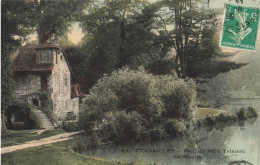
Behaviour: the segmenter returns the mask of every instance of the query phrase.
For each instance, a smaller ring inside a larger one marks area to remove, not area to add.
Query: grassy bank
[[[104,159],[87,156],[82,155],[78,153],[74,152],[70,149],[70,145],[72,141],[71,140],[69,141],[63,142],[42,146],[33,148],[29,148],[27,149],[14,152],[5,154],[2,155],[2,159],[1,161],[2,165],[21,165],[19,164],[26,165],[79,165],[143,165],[145,164],[140,162],[130,163],[126,163],[119,161],[109,161]]]
[[[36,140],[52,136],[63,133],[67,133],[65,131],[61,129],[56,129],[58,130],[49,130],[42,132],[44,133],[38,134],[37,134],[36,130],[31,130],[13,131],[9,130],[7,133],[1,136],[1,147],[12,146],[12,145],[16,145],[29,141]]]
[[[255,108],[251,107],[245,108],[244,107],[235,113],[231,113],[227,111],[213,109],[205,108],[198,108],[198,110],[194,121],[196,126],[205,126],[212,125],[223,124],[227,122],[231,122],[243,120],[250,118],[257,117],[258,115],[257,111]]]
[[[219,114],[222,112],[220,110],[209,108],[198,108],[197,112],[195,116],[195,118],[197,118],[213,115]]]

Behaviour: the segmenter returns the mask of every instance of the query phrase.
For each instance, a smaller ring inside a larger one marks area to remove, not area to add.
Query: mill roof
[[[36,61],[36,57],[37,53],[36,50],[39,49],[57,49],[61,51],[62,51],[70,71],[73,76],[73,73],[69,64],[68,58],[67,58],[66,54],[62,48],[56,45],[52,44],[28,44],[21,48],[21,49],[18,54],[14,61],[14,72],[20,72],[18,71],[29,72],[35,72],[48,71],[52,71],[54,67],[54,64],[38,64]]]

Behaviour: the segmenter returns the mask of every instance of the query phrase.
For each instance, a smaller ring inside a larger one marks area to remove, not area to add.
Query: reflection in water
[[[239,160],[246,160],[253,164],[257,164],[259,151],[260,120],[256,118],[248,119],[249,120],[234,123],[230,123],[213,127],[204,127],[196,130],[187,136],[179,138],[169,139],[160,142],[117,145],[108,145],[102,146],[98,149],[83,153],[85,154],[112,160],[120,160],[130,162],[138,160],[146,162],[156,162],[156,165],[174,165],[172,164],[181,165],[226,165],[232,161]],[[221,108],[234,112],[238,110],[242,107],[253,106],[260,110],[260,99],[253,99],[249,100],[233,100],[227,105]]]

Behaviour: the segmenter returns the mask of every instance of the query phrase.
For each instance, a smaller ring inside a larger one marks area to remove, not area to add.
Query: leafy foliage
[[[184,121],[175,119],[168,119],[164,124],[165,129],[167,133],[171,136],[181,136],[185,134],[185,132],[187,129],[185,124]]]
[[[188,86],[184,86],[181,84],[177,84],[171,94],[169,95],[164,96],[165,107],[165,111],[163,114],[168,117],[182,118],[186,119],[190,118],[195,114],[192,114],[196,108],[196,104],[194,98],[196,98],[196,92],[194,91],[195,85],[194,83],[190,81],[188,84]]]
[[[77,138],[75,139],[70,146],[72,150],[76,152],[80,152],[89,150],[97,148],[100,143],[101,143],[99,138],[95,136],[91,136],[93,137]]]
[[[157,29],[156,22],[156,6],[150,5],[140,0],[128,1],[114,0],[116,1],[102,1],[102,3],[95,2],[86,14],[81,17],[81,26],[86,34],[81,44],[81,51],[86,55],[82,55],[86,65],[83,65],[85,71],[82,70],[85,75],[81,76],[82,81],[84,84],[84,91],[86,91],[105,73],[109,74],[113,71],[127,65],[131,68],[136,69],[140,66],[144,66],[145,68],[149,68],[150,72],[158,74],[171,73],[174,67],[171,58],[166,58],[172,44],[169,37],[163,33],[156,34]],[[162,66],[165,69],[161,69]],[[78,55],[74,55],[79,57],[81,59]]]
[[[191,119],[196,109],[196,95],[194,83],[190,81],[186,82],[183,80],[177,80],[170,76],[154,76],[143,69],[135,70],[131,70],[128,68],[124,68],[114,72],[110,76],[106,75],[95,84],[82,107],[79,117],[79,122],[83,129],[87,131],[100,131],[102,135],[119,142],[153,139],[160,139],[167,136],[166,135],[163,124],[167,118]]]
[[[220,74],[215,77],[211,79],[206,79],[207,82],[198,84],[198,90],[197,88],[198,93],[199,105],[202,107],[214,107],[218,108],[223,105],[228,103],[228,99],[231,97],[230,92],[232,87],[231,85],[227,83],[226,79],[228,75]]]
[[[223,113],[223,112],[218,114],[212,115],[205,116],[207,117],[202,121],[198,121],[199,125],[204,125],[202,124],[210,125],[223,124],[229,122],[238,120],[238,119],[237,115],[235,115],[231,113]]]
[[[26,129],[40,128],[42,124],[40,119],[38,115],[34,111],[28,104],[24,103],[15,102],[15,103],[8,107],[6,111],[7,122],[7,126],[11,129],[16,129],[16,125],[14,125],[14,124],[11,120],[12,115],[19,116],[19,118],[23,118],[21,119],[25,122],[24,127]]]
[[[42,100],[41,106],[41,110],[46,114],[49,119],[53,122],[57,121],[57,119],[53,111],[53,102],[51,97],[50,94],[44,93],[39,93],[40,97],[41,102]]]
[[[22,41],[24,40],[26,35],[30,33],[30,25],[29,27],[30,20],[26,19],[22,19],[27,13],[27,8],[22,1],[13,1],[3,0],[1,3],[1,60],[1,113],[2,117],[5,116],[4,114],[7,108],[13,104],[14,100],[13,92],[14,84],[12,77],[13,73],[12,72],[11,58],[10,55],[15,52],[16,49],[20,46]],[[6,130],[5,125],[3,118],[2,118],[1,129],[2,132]],[[15,38],[15,36],[19,36],[21,38]],[[15,2],[15,6],[14,3]]]
[[[29,1],[29,5],[31,6],[31,12],[29,13],[34,19],[33,25],[36,29],[38,35],[39,43],[45,43],[53,37],[57,38],[66,34],[69,30],[69,28],[71,24],[71,22],[75,21],[77,17],[79,17],[82,11],[86,6],[88,2],[84,0],[71,1],[71,0],[56,1],[50,0],[44,1],[46,0],[41,0],[39,1]]]
[[[150,129],[149,135],[151,139],[156,140],[160,140],[166,137],[167,137],[167,135],[165,129],[160,125],[155,127],[154,127]]]
[[[225,54],[221,52],[220,48],[218,44],[218,38],[216,31],[218,31],[214,23],[218,21],[216,17],[217,13],[213,10],[207,10],[207,8],[203,8],[201,4],[202,2],[198,0],[165,0],[157,3],[159,7],[158,11],[160,14],[158,18],[158,24],[162,29],[162,31],[170,37],[173,43],[173,47],[176,51],[175,60],[175,70],[179,78],[184,78],[188,77],[197,78],[211,78],[217,75],[217,74],[227,72],[233,69],[237,69],[244,65],[244,64],[232,62],[224,60],[219,61],[219,57],[225,56]],[[168,28],[173,27],[175,28]]]
[[[143,125],[142,121],[142,117],[138,113],[134,111],[129,113],[127,113],[124,111],[118,111],[116,112],[108,113],[107,118],[108,119],[106,119],[108,123],[105,127],[106,127],[105,130],[110,132],[106,132],[111,135],[108,137],[112,138],[110,139],[118,142],[137,141],[135,140],[140,139],[140,137],[142,134],[143,129],[142,125]],[[108,129],[108,128],[112,128],[113,129]]]
[[[248,107],[247,109],[243,107],[243,108],[240,109],[236,114],[240,120],[246,119],[248,118],[257,117],[258,115],[257,111],[256,109],[252,107]]]
[[[72,132],[79,131],[80,129],[78,124],[78,120],[68,120],[63,122],[63,127],[62,127],[65,131]]]
[[[109,1],[91,2],[86,11],[79,18],[80,24],[85,34],[86,34],[81,43],[81,47],[68,48],[68,54],[72,53],[71,57],[74,59],[79,59],[75,64],[80,61],[80,65],[74,67],[81,84],[81,88],[83,92],[87,92],[97,81],[104,73],[109,74],[113,71],[127,65],[132,69],[136,69],[140,66],[144,67],[150,72],[158,75],[167,74],[172,74],[176,72],[179,78],[191,77],[192,78],[211,78],[220,73],[228,72],[230,70],[239,68],[245,64],[221,60],[218,58],[225,56],[221,51],[218,45],[216,32],[217,30],[213,24],[215,20],[214,12],[201,8],[200,2],[195,0],[175,1],[163,1],[152,4],[149,4],[141,0],[127,1],[117,0]]]

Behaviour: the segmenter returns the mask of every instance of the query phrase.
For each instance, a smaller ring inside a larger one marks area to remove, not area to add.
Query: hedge
[[[64,121],[63,124],[63,128],[65,131],[72,132],[79,131],[80,129],[78,122],[78,120],[66,120],[68,121]]]

